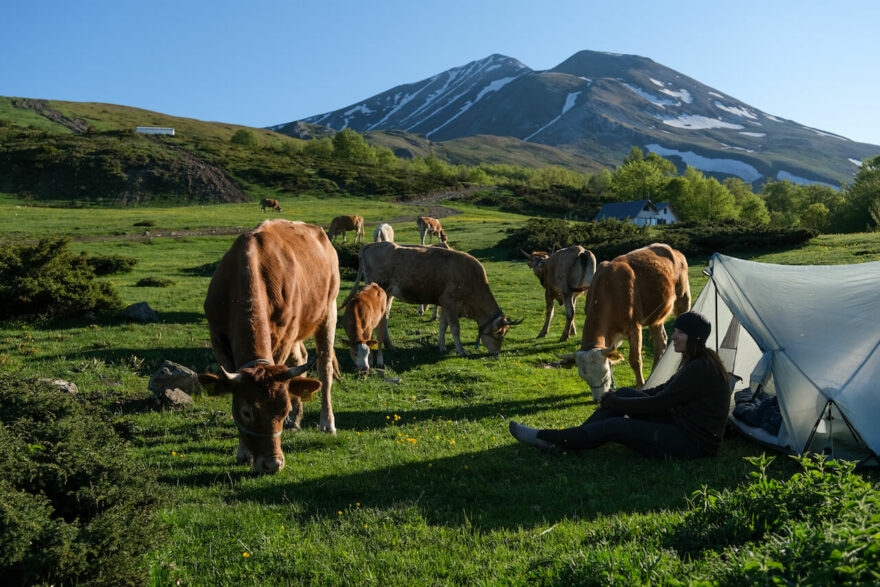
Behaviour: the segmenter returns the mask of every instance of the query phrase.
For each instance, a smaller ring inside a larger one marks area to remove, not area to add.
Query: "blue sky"
[[[550,69],[583,49],[642,55],[661,63],[767,113],[856,140],[880,145],[880,34],[880,2],[869,0],[651,1],[456,0],[431,2],[386,0],[255,0],[251,2],[220,0],[45,0],[37,2],[4,2],[0,14],[0,95],[120,104],[191,118],[263,127],[341,108],[400,84],[414,82],[494,53],[507,54],[535,70]]]

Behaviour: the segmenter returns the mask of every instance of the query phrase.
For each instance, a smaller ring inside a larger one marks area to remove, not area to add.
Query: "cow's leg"
[[[420,230],[420,237],[421,245],[425,245],[425,241],[426,231],[422,230]]]
[[[446,332],[448,324],[448,316],[447,312],[445,308],[441,308],[439,323],[438,348],[441,353],[445,353],[447,350],[446,346],[445,341]]]
[[[576,335],[576,331],[574,323],[575,311],[575,298],[570,295],[563,296],[566,319],[566,323],[560,341],[566,341],[571,336]]]
[[[441,307],[440,318],[440,325],[439,348],[441,352],[446,352],[445,337],[445,332],[448,325],[452,334],[457,354],[462,357],[466,355],[460,339],[460,330],[459,317],[456,311],[450,311],[445,307]]]
[[[438,310],[439,306],[435,304],[434,307],[432,316],[431,320],[433,321],[437,321],[438,319]]]
[[[292,398],[291,403],[291,409],[283,424],[285,429],[300,430],[303,413],[303,403],[297,399]],[[308,360],[308,355],[306,347],[302,341],[297,341],[291,346],[290,356],[286,363],[289,366],[297,366],[305,364]]]
[[[544,338],[548,333],[551,320],[554,314],[554,300],[552,295],[549,291],[545,289],[545,322],[537,337],[538,338]]]
[[[659,324],[654,325],[649,328],[652,339],[654,366],[655,366],[666,349],[667,341],[667,336],[662,322]]]
[[[385,328],[385,323],[388,319],[383,315],[377,328],[378,334],[376,337],[377,343],[375,365],[376,369],[384,369],[383,347],[384,337],[382,333]]]
[[[337,311],[335,299],[328,306],[328,314],[324,321],[318,328],[315,334],[317,352],[320,356],[318,362],[318,375],[322,384],[321,399],[320,430],[332,434],[336,434],[335,421],[332,406],[331,392],[334,372],[334,342],[337,318]]]
[[[388,320],[390,315],[390,311],[394,297],[389,295],[387,297],[386,306],[384,312],[384,316],[379,325],[379,336],[384,340],[385,348],[388,350],[393,350],[394,346],[392,343],[388,327]]]
[[[417,312],[419,316],[421,316],[425,313],[427,306],[426,304],[419,304],[417,308]]]
[[[642,341],[642,330],[640,325],[636,325],[633,331],[628,338],[629,344],[629,363],[634,372],[636,380],[636,388],[640,388],[644,385],[644,380],[642,372],[642,361],[641,357]]]
[[[343,231],[342,234],[342,242],[344,243],[346,240],[346,231]]]

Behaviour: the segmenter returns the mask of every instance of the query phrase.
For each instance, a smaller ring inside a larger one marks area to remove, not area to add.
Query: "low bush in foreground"
[[[73,394],[59,390],[51,384],[3,374],[0,378],[0,580],[5,584],[144,584],[148,573],[145,554],[157,545],[160,532],[153,516],[159,502],[159,489],[152,473],[134,459],[123,440],[100,409],[89,405]]]

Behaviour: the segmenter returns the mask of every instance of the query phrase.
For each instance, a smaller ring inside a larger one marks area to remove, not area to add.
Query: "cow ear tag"
[[[367,342],[368,349],[375,350],[378,348],[378,342],[374,340],[371,340]]]

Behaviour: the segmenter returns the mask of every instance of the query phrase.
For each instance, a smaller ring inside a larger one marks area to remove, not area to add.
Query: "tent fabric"
[[[860,442],[866,454],[880,455],[880,281],[880,262],[835,266],[796,266],[758,263],[716,254],[710,258],[707,270],[710,279],[693,306],[713,323],[713,331],[706,345],[717,351],[730,371],[744,380],[744,384],[777,396],[784,425],[774,443],[799,454],[808,451],[833,453]],[[649,387],[665,382],[675,371],[679,358],[669,345],[646,382]]]

